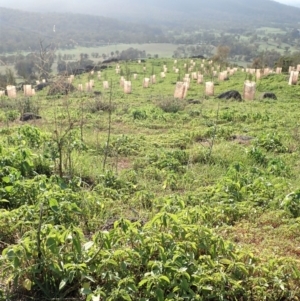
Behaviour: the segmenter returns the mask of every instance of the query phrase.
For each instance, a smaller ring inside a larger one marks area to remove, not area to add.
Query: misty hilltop
[[[241,24],[251,24],[256,23],[260,25],[266,25],[272,23],[299,23],[299,18],[300,8],[289,6],[270,0],[212,0],[203,2],[198,0],[179,0],[167,1],[155,0],[149,1],[131,0],[125,3],[123,0],[111,0],[107,1],[101,0],[87,0],[83,2],[67,0],[63,1],[53,0],[51,2],[42,0],[38,2],[34,0],[19,1],[17,0],[12,4],[7,4],[7,0],[0,0],[0,6],[8,6],[30,11],[49,12],[63,12],[80,13],[104,16],[114,18],[130,21],[149,23],[154,22],[158,25],[160,24],[169,25],[180,25],[183,21],[187,24],[203,25],[212,26],[212,23],[217,24],[229,22],[231,23],[236,22],[238,27]],[[291,0],[286,3],[295,3]]]
[[[208,27],[214,27],[214,24],[223,26],[226,23],[236,23],[236,27],[242,24],[249,24],[266,25],[274,23],[295,23],[299,22],[300,8],[285,5],[269,0],[212,0],[203,2],[198,0],[179,0],[167,1],[153,0],[149,2],[145,2],[134,0],[128,6],[122,7],[122,10],[114,10],[114,16],[118,18],[123,18],[134,19],[139,21],[160,23],[172,25],[179,25],[183,22],[193,25],[205,25]],[[114,0],[114,7],[121,7],[122,0]],[[100,11],[110,13],[109,7],[99,7]]]
[[[1,39],[6,42],[0,44],[0,52],[11,52],[17,49],[30,51],[35,49],[39,49],[39,40],[47,40],[48,43],[53,43],[60,48],[72,48],[79,45],[87,47],[113,43],[145,43],[150,41],[155,42],[165,41],[164,34],[160,28],[143,24],[121,21],[115,19],[98,16],[90,15],[66,13],[44,13],[28,12],[0,7],[0,33]]]
[[[248,30],[251,34],[257,28],[265,26],[278,27],[290,30],[299,28],[299,22],[300,8],[293,7],[268,0],[251,0],[251,4],[244,0],[211,0],[204,4],[191,0],[183,3],[183,0],[173,0],[171,5],[168,1],[154,0],[150,2],[143,2],[135,0],[131,0],[130,5],[125,5],[119,0],[110,0],[105,6],[102,1],[86,0],[84,7],[76,2],[72,2],[72,7],[67,0],[61,4],[52,6],[52,11],[57,10],[62,12],[52,12],[47,10],[47,4],[43,5],[43,1],[39,2],[36,8],[45,11],[41,12],[25,11],[0,7],[0,36],[5,43],[0,44],[0,52],[11,52],[17,49],[30,51],[39,48],[38,40],[45,39],[60,48],[72,48],[78,46],[89,47],[120,43],[189,43],[193,41],[199,43],[203,38],[191,39],[190,36],[209,29],[225,32],[236,32]],[[28,9],[30,9],[32,2],[28,0]],[[208,40],[211,41],[215,39],[212,35]],[[51,5],[58,2],[52,0]],[[67,10],[70,5],[71,11]],[[183,38],[189,36],[188,40]],[[111,17],[107,17],[110,13]]]

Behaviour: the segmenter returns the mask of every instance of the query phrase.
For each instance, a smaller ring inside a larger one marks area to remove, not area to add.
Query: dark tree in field
[[[263,68],[264,67],[262,62],[260,58],[255,58],[252,63],[252,68],[259,69]]]
[[[220,44],[217,48],[217,50],[216,55],[212,58],[216,61],[220,62],[222,64],[226,63],[229,56],[230,50],[229,46],[221,45]]]
[[[284,56],[280,57],[276,63],[277,68],[278,67],[282,67],[282,72],[288,72],[289,68],[289,66],[292,66],[294,62],[293,57],[289,56]],[[300,60],[299,61],[300,63]]]
[[[122,51],[119,56],[121,60],[131,60],[139,58],[145,57],[145,51],[141,51],[137,49],[133,49],[132,47]]]
[[[27,56],[27,57],[21,59],[16,62],[15,67],[16,70],[18,75],[26,80],[28,80],[34,78],[35,78],[35,64],[34,60],[31,56]]]
[[[16,81],[14,73],[12,69],[8,68],[6,68],[6,81],[8,85],[16,85]]]
[[[39,51],[36,54],[36,60],[35,64],[40,78],[46,79],[50,77],[49,76],[52,70],[51,69],[53,62],[54,62],[55,52],[54,48],[52,44],[49,44],[46,46],[43,45],[43,40],[39,40],[40,47]]]
[[[11,68],[6,68],[6,70],[5,74],[0,74],[0,89],[6,89],[4,88],[8,85],[16,85],[15,75],[14,74]]]

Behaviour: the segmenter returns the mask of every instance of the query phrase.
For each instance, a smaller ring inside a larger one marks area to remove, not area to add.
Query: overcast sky
[[[300,6],[300,0],[278,0],[275,2],[279,2],[285,4],[297,6]]]
[[[119,0],[58,0],[0,0],[0,6],[10,8],[18,8],[23,10],[36,11],[41,11],[45,12],[48,11],[52,12],[55,11],[64,12],[68,11],[70,12],[77,13],[75,12],[93,11],[93,5],[96,5],[97,7],[101,7],[103,11],[99,11],[98,14],[104,16],[108,14],[112,17],[112,12],[116,12],[117,16],[122,12],[122,8],[120,9],[119,4],[123,2]],[[300,0],[273,0],[284,4],[292,5],[300,7]],[[130,8],[130,4],[138,3],[137,0],[124,1],[124,8]],[[161,3],[167,4],[168,2],[172,5],[173,0],[161,0]],[[252,0],[246,0],[250,2]]]

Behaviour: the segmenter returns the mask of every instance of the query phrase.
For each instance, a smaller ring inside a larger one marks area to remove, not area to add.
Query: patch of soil
[[[251,140],[254,138],[250,136],[237,135],[233,135],[232,137],[231,135],[231,141],[234,142],[238,143],[239,144],[245,145],[249,145],[251,144]]]
[[[130,169],[132,167],[132,163],[129,158],[125,157],[123,158],[119,158],[118,162],[118,166],[117,166],[119,171],[122,170],[126,169]]]
[[[292,238],[284,232],[284,228],[280,227],[274,228],[271,226],[262,228],[260,225],[256,225],[252,223],[244,221],[235,225],[235,226],[218,231],[218,234],[225,239],[229,239],[239,246],[244,248],[249,249],[258,257],[264,261],[269,259],[271,253],[273,256],[278,258],[283,257],[290,257],[296,260],[296,265],[300,268],[300,252],[299,243],[296,238]]]

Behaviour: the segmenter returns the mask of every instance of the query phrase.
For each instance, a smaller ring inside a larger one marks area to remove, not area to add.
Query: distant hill
[[[19,50],[33,50],[39,48],[39,39],[54,43],[63,48],[71,48],[77,45],[84,46],[93,46],[111,43],[138,43],[166,41],[162,30],[157,27],[136,23],[121,21],[115,19],[92,15],[88,15],[67,13],[38,13],[4,8],[0,8],[0,35],[1,39],[0,52],[9,52]]]
[[[299,22],[300,8],[293,7],[269,0],[211,0],[207,1],[191,0],[173,0],[171,3],[166,1],[154,0],[147,2],[132,0],[131,5],[135,8],[130,10],[123,9],[122,12],[117,13],[116,17],[120,18],[125,15],[128,18],[133,18],[137,20],[145,20],[167,24],[182,25],[186,24],[205,25],[209,27],[228,25],[231,27],[234,25],[238,27],[242,25],[251,25],[255,26],[266,25],[274,25],[274,23],[282,25],[283,23],[292,24],[296,24]],[[113,0],[120,4],[123,0]]]
[[[92,14],[139,22],[160,24],[176,26],[183,26],[187,24],[214,26],[227,24],[239,26],[242,25],[269,25],[275,23],[295,23],[299,22],[300,8],[284,5],[272,0],[210,0],[206,1],[196,0],[174,0],[170,1],[154,0],[149,1],[131,0],[128,4],[122,0],[111,0],[107,1],[91,0],[85,0],[84,2],[68,0],[61,1],[53,0],[47,2],[32,0],[15,0],[10,3],[6,0],[0,0],[0,6],[12,6],[28,10],[48,12],[54,11],[59,12],[66,12]],[[291,0],[290,3],[294,3],[297,1]]]
[[[21,50],[29,50],[37,49],[39,38],[54,42],[61,48],[71,48],[77,45],[84,46],[97,46],[110,43],[138,43],[175,41],[178,35],[205,29],[218,29],[225,31],[244,28],[251,29],[264,26],[299,28],[300,8],[284,5],[271,0],[211,0],[207,1],[191,0],[175,0],[169,1],[155,0],[149,1],[131,0],[128,5],[122,0],[110,0],[105,2],[96,0],[85,0],[83,4],[77,1],[65,0],[60,6],[58,0],[52,0],[51,4],[40,1],[26,0],[27,9],[44,11],[44,13],[28,12],[0,7],[0,34],[1,38],[0,53]],[[22,7],[25,1],[16,0],[12,3],[18,4]],[[62,12],[49,12],[50,9]]]

